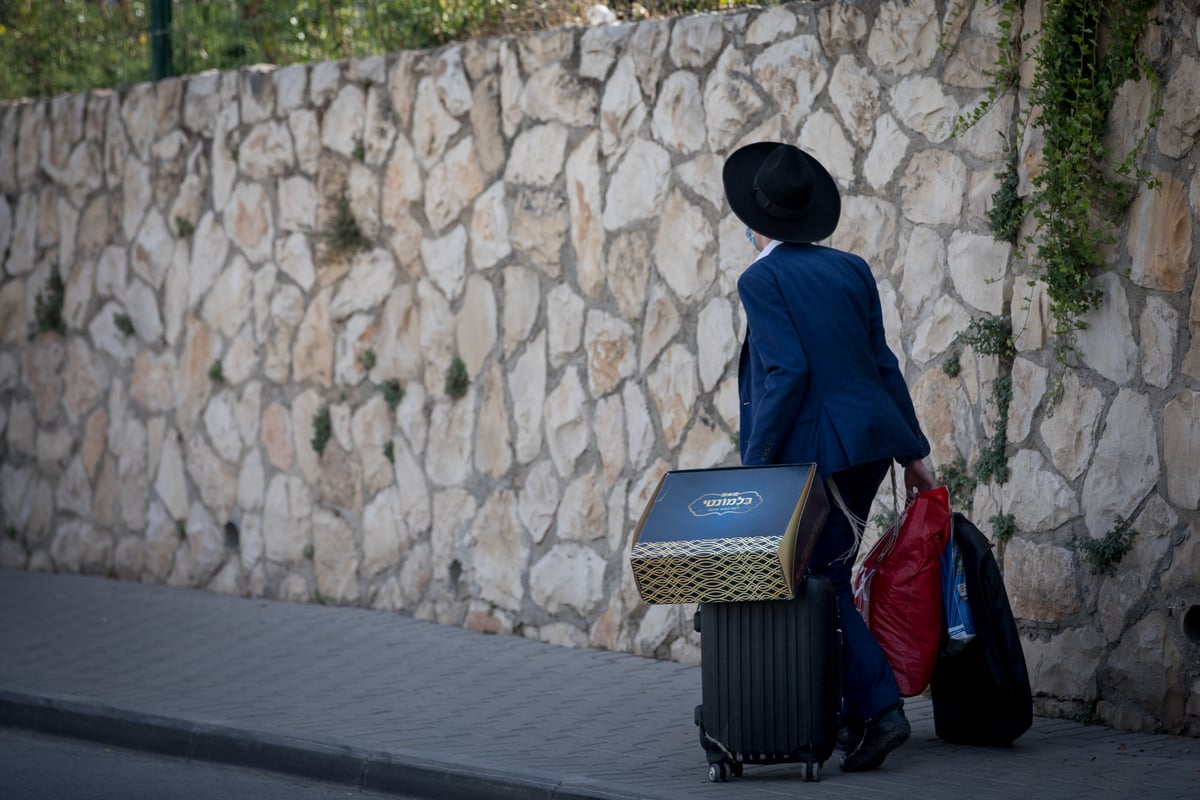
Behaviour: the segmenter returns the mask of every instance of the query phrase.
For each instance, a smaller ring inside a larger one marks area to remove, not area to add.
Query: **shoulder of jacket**
[[[775,271],[776,263],[774,259],[774,252],[765,257],[756,260],[746,267],[738,277],[739,284],[745,281],[756,281],[768,279],[772,276]]]

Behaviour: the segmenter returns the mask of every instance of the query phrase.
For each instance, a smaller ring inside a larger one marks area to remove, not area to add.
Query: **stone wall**
[[[1019,333],[1009,425],[1012,480],[978,488],[970,514],[986,529],[992,514],[1013,513],[1018,530],[1001,555],[1042,708],[1087,709],[1122,727],[1200,733],[1200,290],[1191,256],[1200,190],[1194,142],[1200,126],[1200,31],[1189,3],[1165,0],[1145,47],[1162,67],[1167,109],[1144,159],[1163,187],[1141,195],[1121,228],[1103,303],[1080,338],[1081,365],[1061,372],[1054,359],[1044,296],[1018,255],[989,236],[985,216],[1019,111],[1007,96],[972,129],[952,137],[954,118],[983,98],[1001,33],[995,4],[978,1],[956,15],[940,0],[861,4],[829,2],[542,33],[362,60],[216,74],[0,107],[0,455],[0,565],[35,570],[80,571],[254,596],[371,606],[486,631],[692,661],[699,655],[688,607],[641,605],[626,562],[632,527],[663,470],[736,463],[736,355],[745,325],[734,282],[752,254],[721,195],[720,163],[741,142],[783,138],[818,153],[844,189],[844,220],[832,243],[864,254],[877,274],[891,343],[907,373],[939,467],[977,457],[993,426],[988,398],[997,360],[965,351],[957,378],[940,369],[971,318],[1010,314]],[[1140,536],[1113,576],[1092,576],[1073,541],[1105,534],[1115,513],[1132,518]],[[56,268],[65,282],[65,333],[37,332],[35,308]],[[1148,86],[1124,88],[1111,129],[1118,150],[1147,115]],[[366,247],[339,252],[338,223],[351,213]],[[461,400],[447,395],[445,374],[457,357],[471,381]],[[1025,180],[1039,162],[1036,142],[1022,153]],[[1035,30],[1039,3],[1028,0],[1026,30]]]

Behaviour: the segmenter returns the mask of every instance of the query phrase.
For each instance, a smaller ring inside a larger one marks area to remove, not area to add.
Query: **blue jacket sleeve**
[[[738,281],[738,292],[747,315],[748,335],[753,344],[752,350],[760,360],[751,369],[761,383],[751,408],[751,429],[743,432],[743,464],[762,465],[775,463],[788,435],[800,413],[808,382],[809,368],[806,354],[779,287],[770,275],[751,269],[744,273]]]

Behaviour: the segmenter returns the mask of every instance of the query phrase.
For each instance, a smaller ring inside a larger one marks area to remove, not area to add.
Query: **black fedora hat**
[[[817,159],[793,145],[775,142],[758,142],[740,148],[728,157],[723,168],[723,180],[726,197],[735,215],[752,230],[770,238],[785,242],[800,243],[816,242],[826,238],[836,229],[840,215],[840,194],[834,179]]]

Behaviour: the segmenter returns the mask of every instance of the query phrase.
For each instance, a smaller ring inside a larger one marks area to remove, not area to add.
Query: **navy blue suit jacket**
[[[877,285],[866,261],[855,255],[823,246],[783,243],[748,267],[738,280],[738,291],[747,315],[748,328],[739,363],[741,457],[743,464],[816,463],[821,477],[879,459],[911,460],[925,457],[931,449],[916,417],[908,387],[885,337]]]

